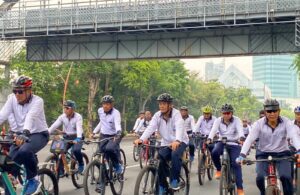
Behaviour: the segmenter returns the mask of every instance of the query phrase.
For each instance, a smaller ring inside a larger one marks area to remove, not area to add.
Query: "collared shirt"
[[[207,120],[203,118],[205,117],[203,115],[199,117],[197,122],[193,131],[196,133],[199,132],[204,135],[209,135],[210,132],[213,126],[213,124],[216,119],[216,117],[215,116],[211,116],[211,118]]]
[[[189,131],[193,131],[194,127],[195,129],[195,124],[194,117],[192,115],[188,115],[188,116],[187,118],[183,118],[184,122],[184,128],[187,132]]]
[[[288,144],[287,137],[291,138],[297,150],[299,150],[300,148],[300,138],[298,134],[297,133],[297,127],[288,119],[286,117],[280,116],[278,125],[273,130],[267,123],[267,121],[266,117],[264,117],[260,119],[256,122],[256,124],[250,132],[242,148],[241,153],[245,155],[248,151],[252,144],[258,137],[259,139],[258,149],[263,152],[281,152],[289,150]]]
[[[247,125],[245,128],[243,125],[243,129],[244,135],[248,135],[251,130],[251,126],[247,124]]]
[[[74,112],[74,115],[70,118],[69,119],[65,113],[59,116],[58,118],[51,126],[48,130],[50,134],[55,130],[62,125],[63,125],[63,132],[64,132],[68,135],[72,135],[77,134],[78,139],[79,138],[82,138],[83,130],[82,125],[83,119],[82,121],[82,116],[78,113]]]
[[[139,118],[137,118],[133,128],[133,131],[137,132],[136,131],[136,130],[139,126],[141,123],[141,122],[143,119],[142,120],[139,116]]]
[[[173,108],[172,109],[170,114],[170,118],[166,121],[163,117],[162,113],[159,111],[155,113],[149,125],[146,129],[141,137],[139,138],[143,140],[143,141],[147,139],[157,130],[160,134],[162,138],[161,145],[163,146],[167,146],[171,144],[172,142],[177,140],[181,142],[183,142],[187,144],[189,140],[188,136],[185,130],[184,129],[184,123],[182,117],[180,113],[177,109]]]
[[[15,121],[15,127],[16,131],[19,131],[28,130],[32,133],[37,133],[47,131],[48,127],[46,121],[44,111],[44,104],[43,99],[38,96],[34,95],[33,94],[31,100],[27,103],[23,105],[19,104],[14,94],[10,94],[5,104],[2,108],[0,112],[0,125],[9,118],[12,114]]]
[[[100,131],[101,134],[109,135],[113,135],[117,134],[117,132],[121,131],[121,117],[120,113],[117,109],[113,108],[112,109],[110,113],[105,113],[102,107],[98,109],[98,113],[100,121],[96,128],[94,129],[93,133],[97,133]]]
[[[241,121],[238,117],[234,116],[233,115],[228,125],[224,123],[223,118],[224,117],[220,117],[216,119],[214,123],[211,131],[208,138],[212,140],[217,132],[219,132],[220,138],[220,139],[223,137],[227,137],[228,140],[237,140],[237,141],[242,137],[244,137]],[[237,144],[235,143],[228,143],[231,144]]]
[[[145,118],[140,121],[138,126],[135,130],[136,133],[140,132],[140,133],[144,132],[147,127],[150,123],[151,119],[150,121],[145,120]]]
[[[14,114],[10,114],[7,120],[10,128],[10,131],[15,132],[19,132],[17,131],[22,132],[23,130],[22,129],[18,129],[18,127],[16,121],[14,117]]]

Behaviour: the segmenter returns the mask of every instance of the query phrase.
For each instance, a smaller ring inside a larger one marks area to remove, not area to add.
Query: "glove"
[[[30,133],[31,134],[29,130],[25,129],[24,131],[23,129],[23,134],[27,137],[29,137]]]
[[[77,137],[77,138],[72,141],[76,143],[77,143],[81,141],[81,138]]]
[[[236,163],[239,164],[243,164],[244,160],[245,162],[245,156],[244,158],[241,154],[240,156],[236,158]]]
[[[114,141],[121,139],[122,133],[121,131],[117,131],[117,133],[114,138]]]

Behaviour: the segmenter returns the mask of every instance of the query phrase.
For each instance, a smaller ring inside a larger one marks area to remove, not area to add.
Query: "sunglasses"
[[[230,112],[224,112],[221,114],[226,115],[230,115],[232,113]]]
[[[279,111],[277,110],[268,110],[265,112],[270,113],[275,113]]]
[[[15,94],[22,94],[26,91],[21,89],[20,90],[14,89],[13,92]]]

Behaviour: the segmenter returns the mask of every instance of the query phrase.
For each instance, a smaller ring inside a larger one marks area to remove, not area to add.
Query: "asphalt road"
[[[127,160],[127,166],[125,174],[125,182],[123,191],[123,195],[133,195],[134,188],[137,176],[140,170],[141,170],[137,162],[134,162],[132,155],[132,149],[133,147],[132,143],[133,139],[127,138],[122,141],[121,146],[124,151],[125,151]],[[218,195],[219,184],[218,180],[213,179],[211,182],[206,179],[204,186],[199,186],[197,174],[196,176],[197,159],[195,159],[192,169],[190,177],[191,181],[190,190],[190,195]],[[259,194],[258,190],[255,184],[255,166],[253,165],[251,166],[243,166],[243,178],[244,182],[245,194],[250,195],[254,195]],[[63,178],[59,180],[59,186],[60,194],[67,195],[80,195],[84,194],[83,189],[77,189],[74,187],[70,178]],[[49,150],[49,146],[45,147],[38,155],[40,162],[43,162],[50,153]],[[86,150],[84,151],[88,154],[89,158],[96,147],[90,145],[88,146],[84,146]],[[106,188],[106,194],[112,194],[109,187]]]

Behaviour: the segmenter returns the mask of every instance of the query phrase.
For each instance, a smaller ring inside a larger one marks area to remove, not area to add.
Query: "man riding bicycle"
[[[142,135],[145,130],[150,123],[150,122],[152,118],[152,113],[150,111],[146,111],[145,114],[145,116],[143,118],[139,123],[137,127],[136,127],[134,132],[139,135]]]
[[[220,138],[225,137],[229,140],[238,140],[243,141],[245,139],[242,127],[241,120],[237,117],[233,115],[234,108],[229,104],[224,104],[221,109],[222,116],[216,119],[214,123],[211,131],[208,138],[208,144],[211,143],[218,130]],[[231,166],[234,171],[236,177],[237,195],[244,195],[242,176],[242,172],[241,167],[234,161],[239,155],[241,148],[239,144],[232,142],[228,142],[228,151],[230,158]],[[212,152],[212,159],[215,166],[217,170],[215,176],[216,179],[219,179],[221,176],[221,164],[220,157],[223,153],[224,148],[224,144],[221,142],[217,142]]]
[[[145,112],[144,111],[140,111],[139,113],[139,117],[137,118],[133,128],[133,132],[136,132],[138,127],[139,127],[142,121],[145,117]]]
[[[63,125],[64,139],[69,140],[73,140],[73,143],[68,143],[67,147],[66,148],[68,149],[73,146],[72,150],[75,157],[78,162],[79,166],[78,167],[78,173],[82,173],[84,169],[84,165],[83,158],[81,151],[83,143],[82,142],[83,138],[82,117],[79,113],[75,112],[76,107],[76,103],[72,100],[68,100],[63,103],[64,110],[64,114],[60,115],[57,120],[53,123],[49,129],[49,134],[53,133],[56,129],[62,125]],[[60,169],[60,175],[64,175],[63,166],[61,166]]]
[[[120,162],[120,143],[122,138],[121,121],[121,116],[119,111],[115,108],[114,107],[114,100],[113,96],[109,95],[106,95],[102,97],[102,107],[98,109],[98,112],[100,121],[96,128],[94,129],[93,133],[93,137],[94,137],[96,133],[100,132],[100,141],[104,139],[111,138],[115,137],[113,138],[115,139],[104,141],[99,144],[99,148],[100,152],[104,152],[107,157],[112,161],[113,167],[115,169],[115,173],[120,174],[124,173],[123,172],[124,168]],[[103,186],[97,186],[97,189],[101,188]]]
[[[172,101],[173,103],[173,98],[169,93],[164,93],[159,95],[157,99],[159,106],[159,111],[155,113],[149,125],[141,137],[133,142],[137,145],[148,139],[157,129],[161,136],[162,137],[161,146],[166,146],[159,149],[159,156],[160,162],[158,170],[159,182],[159,195],[164,194],[168,185],[166,179],[170,171],[170,178],[171,182],[170,185],[172,189],[176,190],[180,189],[179,178],[182,162],[181,158],[187,146],[188,140],[189,142],[188,136],[183,126],[183,120],[180,113],[177,109],[173,108]],[[166,169],[168,161],[171,161],[171,170]]]
[[[193,130],[195,126],[195,124],[194,117],[188,113],[188,107],[184,106],[183,105],[180,109],[180,112],[182,117],[184,121],[184,128],[187,133],[189,137],[189,144],[188,142],[190,157],[189,156],[191,162],[192,161],[194,160],[195,147],[193,139]]]
[[[49,139],[48,126],[47,127],[44,111],[44,103],[42,98],[32,93],[32,79],[26,76],[19,76],[13,83],[13,94],[9,95],[7,100],[0,112],[0,125],[9,118],[12,114],[15,121],[16,127],[12,130],[15,135],[15,144],[10,147],[9,156],[17,163],[24,166],[26,170],[28,182],[27,186],[25,188],[25,194],[32,194],[38,191],[41,185],[41,182],[35,179],[38,169],[38,160],[36,156],[36,153],[46,146]],[[19,173],[14,171],[13,175],[16,177]]]
[[[264,103],[265,116],[257,121],[256,124],[250,132],[242,148],[240,155],[236,160],[238,163],[242,163],[245,159],[247,153],[252,143],[255,139],[259,138],[258,146],[257,148],[256,159],[265,159],[269,156],[276,157],[286,157],[291,156],[288,145],[287,137],[291,138],[298,152],[297,154],[299,155],[300,143],[300,139],[296,128],[289,119],[280,115],[280,107],[278,101],[274,99],[267,99]],[[276,165],[280,179],[282,183],[283,190],[285,195],[289,195],[293,194],[292,174],[291,171],[292,162],[285,160],[277,161]],[[259,188],[261,195],[265,195],[265,178],[267,175],[268,166],[268,162],[257,162],[256,167],[257,174],[256,181],[257,187]]]

